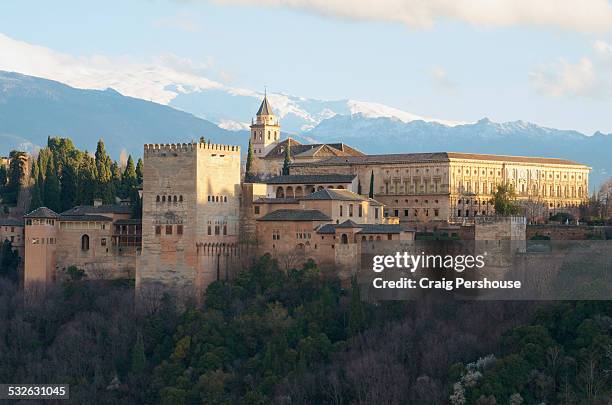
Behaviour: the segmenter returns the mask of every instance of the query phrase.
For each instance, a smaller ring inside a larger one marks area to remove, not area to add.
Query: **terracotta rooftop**
[[[282,210],[273,211],[258,219],[260,221],[331,221],[331,218],[326,215],[320,211],[316,210],[306,210],[280,209]]]
[[[59,218],[58,214],[52,210],[46,207],[40,207],[25,215],[24,214],[24,218]]]
[[[298,199],[303,200],[330,200],[353,201],[367,201],[376,202],[375,200],[371,200],[358,194],[352,192],[347,190],[341,189],[323,189],[307,195]]]
[[[74,207],[68,210],[61,213],[63,215],[76,215],[99,214],[131,214],[133,210],[131,206],[127,205],[115,204],[104,204],[99,206],[87,205],[83,205]]]
[[[290,153],[292,158],[307,157],[315,156],[317,152],[324,150],[338,157],[347,156],[364,156],[363,153],[343,143],[315,144],[302,144],[294,139],[288,138],[279,143],[269,151],[265,158],[270,159],[280,159],[284,158],[287,145],[290,147]]]
[[[436,152],[432,153],[387,154],[356,156],[338,157],[333,157],[314,163],[294,163],[293,166],[332,166],[348,164],[360,165],[371,164],[398,163],[416,163],[439,162],[449,162],[453,159],[500,161],[522,163],[545,164],[570,165],[585,165],[570,160],[555,158],[512,156],[486,154],[466,153],[450,152]]]
[[[91,215],[69,215],[61,214],[59,218],[61,222],[62,221],[81,221],[104,222],[111,222],[112,218],[106,216],[93,214]]]

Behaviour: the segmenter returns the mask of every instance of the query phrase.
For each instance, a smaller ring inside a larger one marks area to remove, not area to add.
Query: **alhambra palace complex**
[[[131,219],[131,208],[123,204],[79,206],[60,214],[43,207],[24,216],[24,221],[7,220],[0,225],[0,238],[10,237],[24,259],[24,284],[52,283],[69,265],[84,269],[89,277],[114,277],[135,278],[137,287],[158,285],[199,292],[215,279],[224,278],[256,256],[269,253],[281,261],[313,259],[321,269],[349,274],[359,263],[361,244],[378,240],[413,240],[417,231],[442,231],[462,237],[464,228],[472,227],[495,214],[490,198],[499,183],[513,184],[520,200],[538,201],[554,212],[579,205],[588,199],[589,166],[562,159],[503,156],[448,152],[377,155],[368,155],[344,144],[302,144],[290,138],[281,141],[280,125],[265,97],[250,130],[254,157],[251,170],[257,174],[257,182],[244,182],[240,147],[202,142],[164,145],[150,144],[144,146],[143,219]],[[280,175],[288,147],[292,161],[289,175]]]

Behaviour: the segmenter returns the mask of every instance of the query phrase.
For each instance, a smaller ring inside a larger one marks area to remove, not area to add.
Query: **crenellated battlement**
[[[212,143],[200,142],[197,143],[191,142],[190,143],[154,144],[144,144],[144,154],[145,156],[149,155],[154,156],[164,153],[187,153],[195,151],[199,149],[201,150],[218,151],[240,153],[240,147],[236,145],[216,144]]]

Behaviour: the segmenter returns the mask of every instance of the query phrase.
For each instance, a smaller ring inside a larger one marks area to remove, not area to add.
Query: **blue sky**
[[[152,64],[162,56],[172,55],[175,66],[229,86],[259,90],[266,84],[270,90],[300,96],[324,99],[352,99],[382,103],[416,114],[450,120],[474,121],[486,116],[496,121],[526,120],[542,125],[565,129],[576,129],[589,134],[597,130],[612,134],[612,7],[606,0],[560,1],[552,8],[530,6],[531,2],[502,0],[493,8],[473,9],[487,2],[481,0],[433,1],[421,10],[415,0],[355,0],[353,8],[347,0],[312,1],[252,0],[211,2],[203,1],[129,1],[94,2],[64,1],[4,1],[0,6],[0,32],[11,40],[41,47],[88,67],[103,63],[106,69],[124,69],[123,65]],[[37,61],[35,66],[29,66],[27,58],[0,46],[0,70],[16,66],[26,74],[43,71],[46,64]],[[67,77],[50,61],[47,76],[61,80]]]

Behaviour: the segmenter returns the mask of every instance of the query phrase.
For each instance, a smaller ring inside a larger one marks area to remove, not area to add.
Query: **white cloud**
[[[0,70],[10,71],[59,81],[78,88],[97,89],[113,88],[124,95],[166,104],[170,102],[179,92],[189,90],[199,90],[224,87],[221,83],[210,80],[201,75],[205,71],[211,62],[197,62],[171,54],[163,54],[150,61],[142,61],[127,57],[109,57],[102,55],[94,55],[83,57],[77,57],[14,39],[0,33]]]
[[[566,96],[585,96],[590,97],[595,95],[597,89],[595,85],[597,80],[592,61],[585,57],[578,62],[573,64],[562,58],[555,62],[538,68],[530,74],[532,84],[539,93],[555,97]]]
[[[594,55],[585,56],[578,61],[573,63],[564,58],[560,58],[555,62],[539,66],[530,73],[530,79],[533,86],[539,93],[554,97],[580,97],[596,99],[612,99],[612,71],[610,67],[612,60],[612,44],[600,40],[593,43]]]
[[[496,27],[529,26],[585,32],[600,32],[609,31],[612,27],[612,5],[606,0],[427,0],[257,0],[215,0],[221,4],[251,4],[275,7],[285,7],[299,9],[323,15],[349,19],[364,20],[401,22],[412,28],[429,28],[438,20],[445,19],[454,19],[482,27]]]

